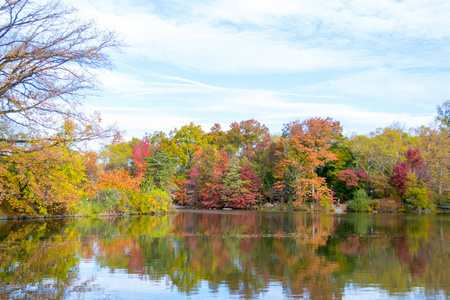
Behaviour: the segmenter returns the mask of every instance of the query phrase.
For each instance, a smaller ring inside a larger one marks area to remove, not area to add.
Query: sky
[[[110,53],[116,69],[98,73],[102,89],[98,96],[89,96],[85,102],[88,110],[99,111],[106,123],[116,123],[120,129],[126,131],[126,138],[137,137],[156,131],[167,132],[193,122],[208,132],[214,123],[219,123],[225,131],[232,122],[254,119],[267,126],[273,134],[280,133],[284,124],[313,117],[331,117],[340,122],[345,133],[366,134],[378,128],[398,123],[406,128],[427,125],[434,120],[437,106],[450,98],[450,0],[366,0],[362,1],[326,0],[183,0],[67,0],[69,4],[76,7],[81,18],[94,20],[99,28],[113,30],[126,45],[120,52]]]

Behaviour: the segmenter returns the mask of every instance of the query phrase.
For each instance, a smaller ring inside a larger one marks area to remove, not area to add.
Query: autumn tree
[[[99,175],[97,182],[95,184],[95,188],[99,190],[102,189],[113,188],[129,190],[127,189],[133,189],[137,190],[139,187],[139,181],[136,180],[136,178],[132,178],[126,170],[123,169],[119,170],[116,169],[112,170],[108,170]]]
[[[226,136],[231,153],[247,158],[250,165],[260,178],[264,178],[264,181],[269,185],[273,185],[271,173],[272,164],[270,166],[270,155],[274,153],[269,148],[273,141],[268,128],[264,125],[253,119],[241,121],[240,123],[235,122],[230,125],[230,130],[226,132]]]
[[[220,177],[215,177],[218,171],[222,172],[221,166],[217,169],[217,164],[216,163],[218,151],[216,145],[204,144],[199,151],[197,151],[194,157],[194,164],[190,170],[185,171],[184,176],[179,179],[180,183],[177,198],[180,204],[198,204],[198,202],[202,202],[205,196],[208,198],[207,192],[211,187],[213,182],[216,180],[216,184],[218,184],[217,179]],[[223,147],[221,151],[224,159],[226,152]],[[225,158],[222,162],[228,162]]]
[[[7,157],[0,157],[0,166],[8,166],[0,171],[0,201],[2,210],[8,213],[16,213],[32,215],[39,214],[67,213],[69,209],[78,203],[80,197],[83,193],[83,183],[86,178],[85,171],[84,159],[82,155],[73,151],[69,147],[60,146],[62,147],[45,147],[39,151],[33,151],[27,152],[26,150],[19,154],[13,153]]]
[[[98,161],[99,160],[98,155],[95,151],[88,151],[88,152],[84,154],[85,159],[84,165],[85,169],[85,173],[88,181],[92,182],[96,182],[100,173],[101,173],[101,166]]]
[[[361,185],[369,181],[369,176],[363,171],[359,169],[351,168],[347,168],[347,169],[339,171],[339,176],[338,176],[340,180],[345,182],[346,186],[350,188],[354,188],[361,187]]]
[[[210,132],[209,132],[205,134],[205,139],[207,143],[212,144],[217,146],[217,148],[221,148],[225,145],[227,145],[227,139],[226,132],[223,131],[220,124],[216,123],[211,127]]]
[[[121,132],[117,131],[114,136],[112,143],[104,146],[104,147],[100,153],[100,157],[103,164],[103,168],[106,170],[121,169],[125,169],[131,172],[132,158],[132,152],[134,148],[134,145],[140,142],[137,138],[133,138],[130,142],[125,141],[123,137]]]
[[[160,131],[156,131],[152,134],[150,134],[146,133],[145,138],[149,141],[150,151],[150,156],[152,156],[156,154],[156,153],[160,151],[167,150],[169,146],[169,138],[164,132]]]
[[[437,201],[448,207],[450,202],[450,153],[448,149],[450,148],[450,129],[449,125],[450,115],[450,101],[446,100],[441,106],[438,106],[437,111],[436,122],[429,127],[423,126],[415,130],[417,136],[414,141],[415,144],[421,151],[422,156],[428,168],[430,176],[430,187],[434,197]]]
[[[252,168],[249,163],[244,163],[241,170],[240,178],[242,182],[242,185],[244,197],[243,206],[248,207],[255,204],[261,200],[261,180],[254,170]]]
[[[239,209],[247,208],[255,205],[260,198],[260,193],[261,181],[252,168],[249,163],[244,163],[243,166],[238,156],[233,156],[230,161],[228,169],[223,179],[223,198],[224,206],[227,207]]]
[[[334,141],[341,135],[341,128],[338,122],[331,119],[312,118],[301,122],[295,121],[285,125],[282,137],[279,142],[283,146],[278,154],[282,158],[277,164],[277,177],[279,181],[278,187],[282,185],[292,187],[295,193],[294,200],[294,204],[300,204],[307,200],[330,197],[330,191],[326,185],[325,178],[318,176],[317,171],[319,167],[323,167],[325,163],[336,159],[336,155],[329,150]]]
[[[397,163],[396,167],[394,168],[393,173],[390,177],[396,189],[400,194],[400,196],[403,196],[407,189],[409,179],[408,178],[408,174],[414,173],[416,178],[421,185],[425,185],[428,181],[428,169],[424,162],[419,149],[413,149],[409,148],[405,155],[406,160],[402,162]]]
[[[98,114],[86,115],[80,108],[82,98],[88,90],[96,89],[97,83],[93,70],[98,69],[111,68],[111,63],[105,50],[120,46],[112,33],[99,31],[92,22],[83,23],[74,15],[75,11],[65,7],[60,1],[12,0],[0,4],[0,154],[0,173],[2,174],[0,202],[7,201],[11,207],[14,197],[21,208],[27,207],[26,213],[41,211],[48,205],[50,209],[55,202],[64,201],[70,204],[77,193],[67,199],[68,193],[56,187],[76,186],[80,180],[72,181],[74,175],[68,171],[74,168],[79,172],[77,155],[67,155],[78,143],[109,136],[113,132],[111,128],[104,129],[100,125],[101,118]],[[41,163],[42,171],[36,170],[37,162]],[[43,199],[37,207],[34,200]]]
[[[198,173],[198,168],[194,167],[186,172],[185,177],[180,177],[175,180],[175,185],[179,187],[174,194],[176,201],[181,205],[196,205],[198,201],[198,187],[199,183],[197,179]]]
[[[131,144],[133,147],[131,152],[132,170],[135,175],[136,176],[140,177],[144,176],[148,164],[146,161],[147,158],[154,156],[161,151],[169,152],[169,138],[163,131],[157,131],[152,134],[147,134],[140,140],[134,142],[132,139]]]
[[[228,172],[231,158],[223,147],[214,157],[214,168],[209,178],[206,179],[202,186],[199,190],[199,199],[202,206],[211,208],[218,207],[222,207],[225,193],[224,179]]]
[[[450,194],[450,154],[448,150],[450,147],[450,140],[448,133],[437,128],[421,127],[416,130],[417,136],[413,143],[421,150],[421,154],[428,169],[430,176],[430,186],[435,196],[442,197]]]
[[[168,154],[178,159],[178,162],[181,170],[187,170],[192,167],[195,153],[199,150],[201,146],[204,142],[203,138],[204,132],[200,125],[196,125],[192,122],[188,125],[183,126],[179,129],[172,130],[169,136],[169,144],[167,150]]]
[[[133,163],[135,174],[138,177],[143,177],[145,174],[146,169],[148,166],[148,162],[147,164],[146,159],[150,157],[151,150],[150,148],[149,139],[145,137],[143,139],[136,143],[133,146],[131,159]]]
[[[195,162],[191,169],[185,171],[183,175],[179,177],[175,180],[178,187],[175,197],[180,205],[196,205],[198,202],[198,197],[199,187],[204,186],[204,182],[208,182],[213,172],[214,164],[215,150],[213,146],[209,145],[206,145],[196,152],[194,160]]]
[[[239,123],[235,122],[230,125],[230,130],[226,132],[226,138],[227,144],[231,146],[235,153],[248,157],[255,155],[255,153],[264,149],[269,145],[271,141],[271,137],[268,128],[264,125],[253,119],[242,121]]]
[[[390,175],[393,184],[400,197],[407,203],[411,204],[420,209],[433,208],[431,205],[431,196],[428,188],[429,184],[429,178],[428,167],[424,162],[421,154],[420,149],[415,149],[409,148],[405,154],[405,161],[399,162],[396,166],[392,175]]]
[[[411,138],[405,131],[395,128],[385,128],[383,129],[378,129],[368,135],[352,135],[346,142],[346,146],[350,149],[355,160],[355,167],[365,172],[370,178],[370,184],[374,191],[374,196],[379,197],[389,196],[393,191],[391,187],[389,175],[392,174],[397,163],[408,148]]]
[[[53,145],[71,141],[83,141],[106,135],[104,130],[99,125],[99,115],[87,116],[79,109],[80,99],[87,90],[96,88],[94,69],[112,67],[105,50],[119,46],[112,33],[98,31],[92,22],[81,23],[74,14],[75,10],[67,8],[59,1],[44,2],[32,0],[8,0],[0,6],[0,93],[1,101],[0,112],[2,127],[9,129],[4,131],[0,141],[13,145],[22,144],[37,140],[49,141]],[[78,124],[70,136],[55,137],[49,132],[64,123],[67,118]]]

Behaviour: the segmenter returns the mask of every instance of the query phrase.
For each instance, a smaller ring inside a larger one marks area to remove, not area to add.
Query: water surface
[[[4,222],[0,227],[0,294],[2,299],[47,299],[51,298],[76,299],[203,299],[207,298],[220,299],[297,299],[387,299],[412,298],[447,299],[450,294],[450,215],[375,215],[353,214],[343,215],[296,213],[226,212],[218,211],[182,211],[175,215],[158,217],[148,216],[129,218],[61,220],[22,222]]]

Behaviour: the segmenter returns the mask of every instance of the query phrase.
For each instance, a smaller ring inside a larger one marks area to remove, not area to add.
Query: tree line
[[[339,122],[329,118],[314,118],[286,123],[280,135],[271,135],[267,127],[253,119],[231,124],[227,130],[223,130],[219,124],[215,124],[209,132],[204,132],[200,126],[191,123],[168,133],[158,132],[147,134],[141,139],[134,138],[125,142],[118,132],[113,143],[105,146],[98,156],[101,166],[89,175],[93,178],[112,175],[119,170],[138,181],[141,188],[162,190],[170,194],[179,204],[207,208],[248,208],[268,202],[275,204],[284,204],[292,208],[305,208],[312,204],[327,208],[333,203],[349,201],[351,209],[358,211],[382,210],[386,211],[435,209],[440,205],[447,205],[449,194],[449,127],[445,120],[448,116],[450,101],[439,106],[435,124],[406,130],[397,125],[379,129],[367,135],[356,135],[344,136]]]

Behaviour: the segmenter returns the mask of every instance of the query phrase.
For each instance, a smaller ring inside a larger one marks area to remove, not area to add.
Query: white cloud
[[[147,12],[146,13],[136,12],[125,14],[114,14],[98,10],[92,6],[86,4],[83,8],[84,14],[95,17],[100,26],[113,29],[123,37],[129,46],[123,50],[133,57],[139,56],[148,60],[167,63],[184,69],[210,73],[248,73],[293,72],[313,70],[346,69],[353,67],[362,67],[375,65],[373,59],[363,59],[360,52],[349,50],[339,51],[312,43],[299,41],[289,40],[289,34],[275,28],[270,30],[258,29],[241,30],[228,26],[205,23],[205,19],[173,19]]]
[[[213,88],[203,84],[174,77],[162,76],[153,76],[152,80],[148,80],[137,78],[134,76],[116,71],[112,71],[106,72],[97,73],[103,88],[104,89],[114,93],[121,94],[128,98],[134,98],[142,96],[168,95],[172,94],[177,95],[181,95],[187,93],[192,93],[196,91],[202,91],[205,89]]]
[[[105,124],[116,124],[121,130],[125,130],[127,138],[136,137],[141,138],[146,133],[152,133],[155,131],[162,131],[168,133],[175,128],[179,128],[192,122],[200,124],[196,119],[188,117],[176,115],[170,111],[158,109],[159,110],[143,107],[101,107],[89,106],[94,111],[102,111],[102,122]]]
[[[369,108],[358,108],[353,105],[340,103],[343,99],[326,95],[320,97],[279,92],[261,89],[252,90],[250,89],[220,88],[204,85],[195,81],[181,92],[177,85],[167,85],[165,93],[155,93],[151,87],[141,94],[137,94],[133,91],[119,91],[119,97],[129,99],[128,107],[119,106],[98,107],[107,123],[114,121],[131,136],[142,136],[145,132],[162,131],[168,132],[174,128],[178,128],[191,122],[203,125],[204,130],[208,131],[212,124],[217,122],[226,128],[231,122],[244,120],[253,118],[267,125],[275,133],[280,132],[283,124],[298,119],[302,120],[313,117],[331,117],[341,122],[346,132],[368,133],[378,127],[384,127],[396,122],[404,123],[408,127],[415,127],[427,124],[433,120],[433,114],[419,113],[413,113],[406,110],[388,112],[383,110],[383,106],[377,109]],[[174,105],[164,105],[164,103],[174,103],[179,97],[183,97]],[[176,78],[178,82],[193,82],[181,78]],[[145,87],[145,81],[138,84]],[[166,80],[174,80],[171,76]]]
[[[449,1],[425,0],[405,1],[383,0],[350,1],[326,0],[307,1],[289,0],[272,1],[268,0],[221,0],[219,1],[210,1],[196,9],[191,6],[192,11],[199,11],[201,16],[216,21],[225,20],[236,23],[252,23],[260,26],[277,25],[289,18],[289,22],[300,25],[298,30],[304,30],[304,26],[316,27],[319,23],[321,27],[315,29],[338,33],[349,33],[358,35],[386,33],[390,35],[397,35],[403,37],[414,37],[439,39],[450,36],[449,19],[450,5]]]
[[[395,63],[403,56],[410,57],[409,63],[422,64],[428,59],[404,52],[410,47],[396,42],[407,39],[434,40],[441,43],[450,36],[450,1],[424,0],[407,1],[379,0],[355,1],[322,0],[312,1],[282,0],[278,1],[264,0],[170,1],[152,4],[152,1],[143,3],[130,0],[112,3],[101,1],[90,2],[82,1],[73,4],[80,7],[84,15],[92,17],[103,27],[115,29],[125,40],[129,46],[124,51],[131,57],[140,57],[148,62],[161,62],[191,71],[222,74],[289,73],[323,70],[347,70],[354,68],[374,67]],[[169,12],[158,12],[154,7],[167,5]],[[392,57],[388,52],[401,53]]]
[[[330,94],[348,96],[355,96],[361,99],[367,98],[374,99],[381,99],[386,102],[399,103],[419,104],[419,103],[436,106],[439,103],[448,98],[449,92],[450,72],[417,73],[409,72],[408,73],[399,71],[384,69],[377,69],[353,74],[301,88],[299,89],[314,93],[324,92]]]
[[[186,117],[186,112],[191,108],[181,108],[175,111],[168,109],[160,109],[156,110],[144,107],[135,107],[131,108],[121,107],[92,107],[92,109],[101,110],[103,119],[106,124],[116,123],[120,129],[125,130],[128,138],[135,137],[141,137],[145,132],[163,131],[168,133],[175,128],[179,128],[192,122],[201,125],[205,131],[209,131],[213,123],[221,123],[222,128],[227,128],[231,122],[249,119],[255,119],[268,126],[272,133],[279,133],[284,124],[298,119],[302,120],[314,117],[331,117],[336,120],[340,121],[346,133],[356,132],[360,134],[365,134],[378,128],[387,126],[395,122],[399,122],[409,127],[416,127],[433,122],[433,116],[425,115],[417,115],[409,113],[399,113],[377,112],[362,110],[346,105],[335,105],[311,103],[287,103],[282,100],[274,98],[271,102],[277,102],[278,107],[270,110],[260,109],[256,113],[250,101],[241,106],[240,112],[236,112],[232,102],[229,106],[225,105],[217,109],[212,105],[207,117],[200,118],[192,117]],[[234,115],[230,116],[231,111]]]
[[[130,55],[139,55],[149,60],[162,62],[174,65],[184,69],[212,73],[246,73],[293,72],[313,70],[344,69],[355,67],[370,66],[374,64],[371,60],[363,60],[360,54],[354,51],[344,51],[340,52],[299,42],[291,43],[278,36],[262,31],[239,31],[228,28],[212,27],[200,23],[176,24],[152,15],[128,15],[113,18],[113,23],[128,24],[124,27],[118,28],[127,38],[127,42],[134,46],[128,50]]]

